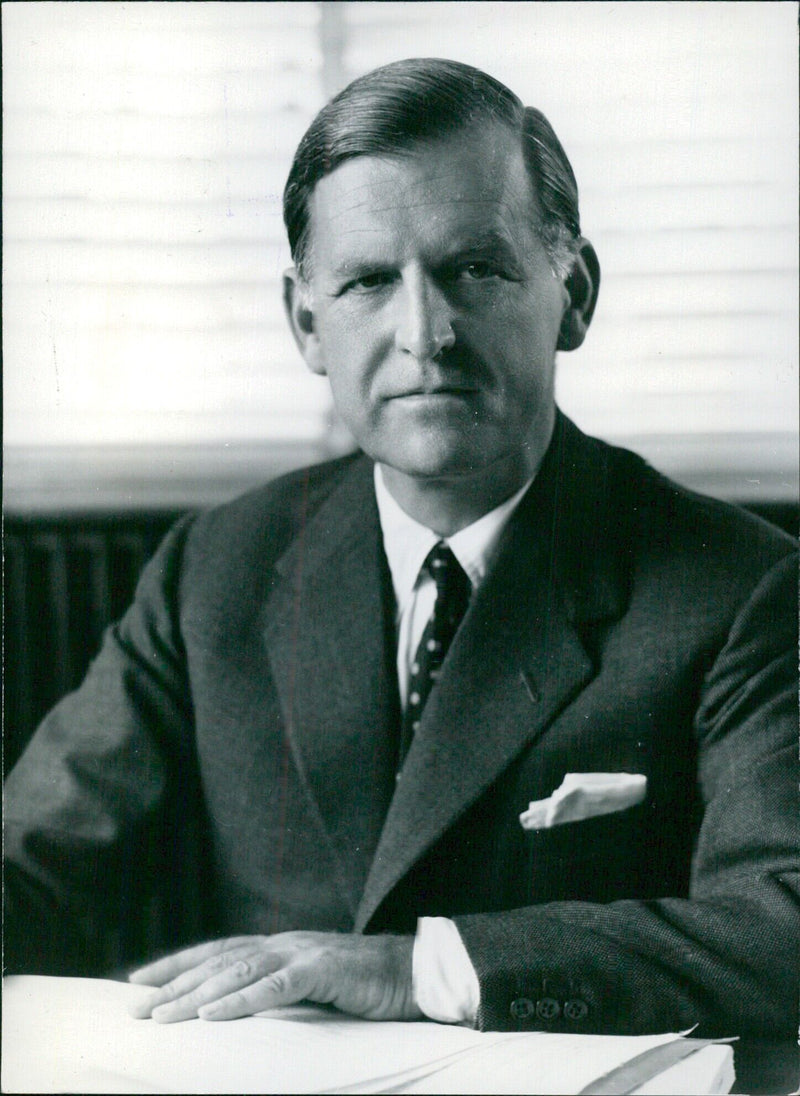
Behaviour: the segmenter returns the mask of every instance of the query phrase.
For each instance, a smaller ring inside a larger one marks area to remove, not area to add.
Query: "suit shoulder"
[[[300,468],[278,477],[196,517],[187,541],[187,564],[209,560],[217,564],[232,555],[243,557],[256,552],[264,565],[278,557],[303,526],[348,473],[360,463],[371,465],[361,453],[353,453],[339,458]]]
[[[628,527],[639,546],[639,550],[647,555],[662,554],[681,559],[684,565],[692,558],[707,569],[718,565],[720,569],[754,577],[762,574],[788,555],[796,554],[797,546],[793,538],[776,526],[738,505],[701,494],[681,485],[655,469],[640,456],[628,450],[598,443],[606,453],[613,485],[611,489],[617,498],[616,517],[620,528]]]

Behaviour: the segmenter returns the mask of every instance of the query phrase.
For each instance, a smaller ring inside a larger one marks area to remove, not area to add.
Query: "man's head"
[[[300,145],[286,189],[285,213],[296,267],[285,278],[285,303],[294,335],[310,369],[329,378],[337,410],[360,446],[383,466],[386,483],[401,504],[431,525],[451,502],[451,518],[440,524],[443,535],[492,508],[515,491],[534,472],[550,440],[555,415],[554,378],[556,349],[572,349],[582,342],[596,299],[599,271],[592,247],[580,236],[575,181],[561,146],[540,114],[526,111],[503,85],[469,67],[443,61],[411,61],[389,66],[356,81],[320,113]],[[427,510],[420,500],[437,496]]]
[[[581,238],[577,183],[569,160],[547,119],[536,108],[524,107],[520,99],[501,82],[474,67],[450,60],[425,58],[404,60],[381,67],[353,81],[319,112],[299,144],[284,191],[284,217],[293,261],[300,272],[306,274],[312,242],[309,226],[309,200],[317,183],[346,160],[359,156],[395,155],[463,130],[499,123],[518,137],[541,215],[537,228],[556,272],[567,275]]]

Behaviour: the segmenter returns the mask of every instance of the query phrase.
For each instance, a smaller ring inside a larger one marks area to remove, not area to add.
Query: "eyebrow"
[[[516,259],[516,251],[513,241],[505,234],[495,230],[489,230],[477,234],[456,239],[447,250],[448,262],[461,257],[466,254],[491,255],[501,255]]]
[[[435,264],[441,267],[451,265],[467,255],[500,257],[513,261],[518,261],[517,251],[512,240],[505,233],[492,229],[479,232],[461,237],[450,243]],[[379,255],[362,254],[343,258],[341,262],[334,267],[331,272],[336,279],[351,278],[367,270],[372,271],[388,270],[394,267],[395,263]]]

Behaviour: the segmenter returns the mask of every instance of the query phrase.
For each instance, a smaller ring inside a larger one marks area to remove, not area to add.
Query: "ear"
[[[600,266],[595,250],[588,240],[581,238],[578,252],[573,267],[564,284],[570,298],[562,319],[557,346],[558,350],[568,351],[577,349],[583,342],[593,315],[598,296],[600,281]]]
[[[319,339],[315,327],[311,291],[310,287],[295,268],[290,268],[283,275],[283,303],[294,339],[309,369],[317,375],[326,375],[326,370]]]

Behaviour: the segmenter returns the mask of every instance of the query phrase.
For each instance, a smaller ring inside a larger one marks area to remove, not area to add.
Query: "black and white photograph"
[[[153,2],[2,2],[3,406],[3,1092],[71,1093],[316,1093],[790,1094],[800,1088],[800,817],[798,795],[798,5],[788,0]]]

